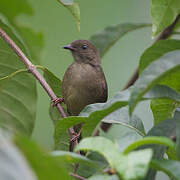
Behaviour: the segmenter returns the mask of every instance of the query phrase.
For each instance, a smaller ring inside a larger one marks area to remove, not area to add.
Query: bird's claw
[[[74,133],[73,135],[74,135],[70,140],[70,142],[73,142],[79,139],[80,135],[81,137],[82,127],[78,133]]]
[[[60,103],[64,102],[64,98],[58,98],[52,101],[53,102],[52,106],[54,107],[55,105],[56,107],[58,103]]]

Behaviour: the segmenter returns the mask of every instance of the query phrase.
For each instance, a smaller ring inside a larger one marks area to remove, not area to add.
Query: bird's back
[[[100,65],[94,66],[90,64],[74,62],[75,63],[71,64],[65,73],[62,84],[63,90],[62,88],[63,94],[63,96],[65,100],[65,103],[70,114],[71,115],[78,115],[86,105],[95,103],[106,102],[107,98],[107,90],[108,92],[106,80],[102,69]]]

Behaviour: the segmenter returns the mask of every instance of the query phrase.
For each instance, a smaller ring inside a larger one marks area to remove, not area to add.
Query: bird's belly
[[[94,94],[98,87],[93,87],[89,84],[86,82],[79,82],[73,86],[70,86],[69,89],[68,94],[66,99],[65,97],[65,102],[69,111],[71,114],[72,115],[78,115],[86,105],[94,103],[97,101],[94,95],[92,94]]]

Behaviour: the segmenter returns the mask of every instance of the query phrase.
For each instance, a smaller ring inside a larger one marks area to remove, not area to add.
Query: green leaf
[[[116,141],[121,152],[122,151],[128,146],[128,145],[142,137],[143,134],[144,136],[144,128],[142,122],[135,116],[134,115],[132,119],[129,118],[128,108],[126,107],[124,107],[120,109],[116,111],[115,111],[103,119],[103,122],[109,123],[113,123],[113,124],[106,134],[102,131],[100,131],[100,135],[112,140],[112,141]],[[87,173],[81,175],[84,177]],[[111,119],[115,119],[114,121]],[[102,162],[102,161],[103,160],[99,161]]]
[[[141,120],[135,115],[133,115],[131,119],[129,116],[128,109],[128,107],[124,107],[114,112],[107,116],[103,119],[103,122],[107,123],[111,123],[112,125],[108,132],[100,131],[100,136],[103,136],[112,140],[112,141],[116,141],[118,145],[121,152],[123,152],[126,147],[137,140],[141,139],[145,134],[144,126]]]
[[[104,29],[101,31],[90,37],[90,41],[97,47],[100,53],[100,56],[103,57],[106,52],[122,37],[127,33],[132,31],[135,30],[142,28],[152,26],[149,24],[137,24],[123,23],[125,24],[120,24],[112,26],[109,26]]]
[[[152,154],[152,150],[144,150],[136,152],[129,153],[127,156],[123,156],[113,142],[105,138],[101,137],[90,137],[92,138],[87,138],[82,140],[75,149],[75,151],[81,150],[86,151],[93,151],[97,152],[106,158],[106,159],[111,167],[112,168],[117,170],[117,171],[123,179],[128,180],[136,179],[141,178],[145,176],[148,169],[148,165],[151,159]],[[111,146],[111,150],[109,149]]]
[[[180,109],[178,108],[174,116],[174,118],[176,122],[176,137],[177,149],[177,153],[180,160]]]
[[[30,52],[30,58],[32,62],[36,64],[40,64],[41,63],[41,59],[42,53],[41,53],[44,46],[44,37],[42,32],[37,32],[30,28],[29,27],[21,26],[22,27],[18,28],[19,31]]]
[[[13,21],[17,18],[16,17],[20,15],[20,14],[33,15],[33,10],[29,3],[27,2],[29,1],[19,0],[15,0],[11,3],[11,7],[12,7],[14,8],[9,8],[9,2],[5,0],[1,0],[0,12],[7,16],[7,17],[9,20]]]
[[[52,73],[48,68],[41,66],[36,66],[36,67],[41,69],[41,71],[42,69],[44,73],[43,75],[47,82],[51,87],[54,92],[58,97],[62,97],[62,84],[61,80]]]
[[[77,173],[78,174],[86,178],[87,178],[96,174],[97,173],[102,173],[104,170],[105,169],[108,167],[108,163],[105,158],[96,152],[88,152],[87,154],[86,152],[86,157],[98,165],[98,166],[99,168],[96,168],[97,169],[91,168],[88,166],[84,166],[83,164],[79,164],[79,167]],[[100,168],[101,169],[99,172],[99,169]]]
[[[144,138],[137,141],[131,144],[125,149],[124,154],[126,154],[133,150],[134,150],[139,147],[143,145],[151,144],[155,144],[164,145],[168,147],[173,151],[176,152],[176,144],[170,139],[166,137],[156,137],[150,136],[152,137],[144,137]]]
[[[179,161],[167,160],[152,160],[150,166],[155,169],[161,171],[163,171],[165,173],[171,178],[173,177],[175,180],[179,180],[180,176],[180,163]]]
[[[97,152],[105,157],[111,167],[114,168],[116,167],[115,162],[118,162],[116,161],[123,163],[123,159],[125,159],[125,157],[120,153],[118,149],[112,141],[107,139],[103,137],[89,137],[84,139],[75,147],[75,151],[81,151],[79,150],[88,151],[93,151]],[[121,168],[121,171],[124,168],[122,164],[122,166],[118,168]],[[111,151],[110,152],[109,147],[111,147]]]
[[[118,92],[116,96],[115,96],[106,103],[99,103],[86,106],[79,116],[63,118],[61,121],[57,122],[58,120],[59,119],[56,120],[57,124],[55,130],[55,136],[54,134],[55,142],[55,149],[66,150],[68,149],[69,141],[68,129],[71,127],[80,123],[83,123],[83,131],[82,133],[83,137],[91,136],[95,129],[95,128],[103,118],[104,118],[112,113],[112,116],[116,117],[116,113],[115,111],[127,105],[130,94],[130,90],[127,90],[122,92]],[[174,98],[180,98],[180,96],[177,92],[166,86],[157,86],[152,89],[142,100],[147,100],[145,99],[164,97],[168,96]],[[135,127],[132,123],[136,123],[133,117],[129,122],[130,125]],[[58,118],[58,114],[56,114],[57,116],[56,117]],[[159,94],[159,89],[161,90]],[[129,115],[128,117],[127,121],[129,119]],[[141,123],[141,127],[142,129],[142,125]],[[171,92],[169,93],[166,92]]]
[[[64,162],[62,160],[61,164],[59,159],[58,161],[46,152],[43,150],[34,142],[25,137],[20,136],[16,136],[14,140],[16,144],[22,152],[32,168],[36,174],[39,180],[46,180],[53,179],[51,180],[64,179],[69,179],[69,176],[66,170],[66,166]]]
[[[143,122],[142,121],[137,115],[133,115],[135,116],[132,116],[131,121],[130,119],[129,125],[135,128],[137,132],[139,131],[142,132],[138,134],[141,134],[143,136],[146,134]]]
[[[166,119],[171,118],[173,117],[175,110],[180,104],[179,102],[180,94],[175,90],[165,85],[157,85],[149,91],[143,98],[151,99],[151,109],[153,113],[154,119],[154,123],[157,124]],[[173,86],[178,85],[179,81],[178,83],[174,82],[176,83],[174,85],[173,83],[175,78],[176,79],[178,74],[178,73],[175,74],[175,77],[171,75],[170,76],[169,80],[166,80],[169,78],[164,78],[166,79],[161,82],[163,84],[173,84],[172,87]],[[177,88],[178,90],[178,87]]]
[[[163,103],[169,102],[173,102],[168,106],[172,106],[168,108],[166,113],[165,111],[163,115],[163,111],[162,113],[161,108],[163,108],[163,106],[159,107],[159,109],[153,109],[155,108],[151,106],[152,110],[153,110],[153,114],[156,115],[155,113],[157,113],[157,121],[155,120],[155,125],[158,121],[161,122],[160,115],[164,116],[164,119],[168,119],[169,116],[166,115],[170,114],[171,116],[169,117],[173,117],[173,114],[175,110],[173,107],[179,107],[178,106],[180,98],[180,94],[175,90],[170,87],[169,87],[166,85],[156,85],[156,86],[149,90],[144,96],[141,100],[147,100],[151,99],[153,103],[154,102],[163,102],[159,105],[163,105]],[[170,73],[170,77],[169,79],[176,79],[176,75],[174,78]],[[164,80],[160,82],[166,84],[166,79],[168,79],[168,77],[166,77],[165,80]],[[171,112],[171,109],[173,108],[173,112]],[[177,74],[179,73],[175,73],[175,75]],[[156,118],[156,116],[153,117]],[[133,91],[133,88],[132,89]]]
[[[167,148],[166,154],[168,155],[168,159],[173,160],[178,160],[179,159],[177,155],[177,150],[176,152],[169,148]]]
[[[112,175],[100,174],[96,174],[87,179],[90,180],[119,180],[118,176],[116,175]]]
[[[162,121],[162,122],[155,126],[148,132],[147,136],[161,136],[170,137],[175,134],[174,133],[176,128],[176,123],[174,119],[173,118],[171,119]],[[153,145],[147,145],[143,147],[139,148],[142,149],[147,148],[151,148],[153,151],[153,158],[158,159],[162,159],[166,150],[166,147],[161,145],[157,145],[155,144]],[[156,171],[150,169],[147,175],[144,179],[147,180],[155,180]]]
[[[170,98],[169,100],[165,99],[162,99],[162,101],[158,100],[153,100],[151,103],[151,109],[153,110],[154,120],[156,124],[160,122],[165,119],[172,118],[177,107],[179,107],[180,104],[178,98]],[[166,85],[172,88],[178,92],[179,94],[180,92],[180,80],[179,82],[180,75],[179,71],[175,71],[175,72],[168,73],[170,74],[162,80],[164,81],[161,81],[161,84]],[[154,108],[159,108],[159,112],[157,109]]]
[[[8,20],[6,17],[1,14],[0,15],[0,27],[3,28],[4,31],[9,35],[10,35],[10,36],[20,48],[28,57],[30,57],[30,53],[24,42],[23,38],[22,38],[14,27]]]
[[[135,128],[130,126],[130,127],[126,124],[124,124],[120,125],[122,124],[115,125],[113,124],[110,129],[109,129],[107,133],[103,132],[105,131],[100,131],[100,136],[102,136],[112,140],[113,141],[115,141],[119,148],[121,152],[123,152],[125,148],[131,144],[132,143],[142,138],[143,136],[137,132]]]
[[[179,69],[180,65],[179,60],[180,52],[178,51],[174,51],[172,52],[167,54],[161,58],[157,61],[153,62],[148,68],[147,67],[136,82],[132,91],[129,103],[130,109],[130,115],[133,112],[137,104],[148,91],[156,85],[156,84],[161,83],[161,81],[173,73],[178,72],[179,72]],[[172,77],[171,77],[172,79],[174,78]]]
[[[0,142],[1,140],[0,149],[0,161],[1,161],[0,165],[0,169],[1,179],[8,180],[22,180],[26,179],[31,180],[36,180],[36,177],[34,173],[30,167],[26,160],[21,153],[13,143],[12,144],[11,138],[8,134],[1,130],[0,131]]]
[[[43,75],[45,79],[52,89],[53,90],[57,97],[61,98],[63,97],[62,94],[62,84],[61,80],[50,71],[50,70],[45,67],[37,65],[36,67],[42,70],[43,70]],[[56,107],[53,107],[53,103],[52,102],[50,103],[49,112],[50,116],[55,126],[57,122],[62,119],[61,115],[60,114]],[[65,104],[64,103],[60,104],[62,105],[66,113],[68,114],[67,112],[67,108]]]
[[[63,162],[61,161],[68,163],[68,164],[73,163],[78,163],[84,166],[86,166],[87,169],[87,166],[91,168],[95,168],[99,170],[100,170],[100,166],[99,168],[98,164],[84,156],[80,155],[76,153],[64,151],[54,151],[51,153],[53,157],[56,157],[54,158],[58,161],[59,159],[61,164]]]
[[[53,103],[51,102],[49,106],[49,113],[50,117],[53,122],[53,123],[55,127],[57,123],[61,120],[62,120],[62,118],[59,111],[58,111],[56,107],[53,107]],[[64,109],[67,114],[69,114],[67,112],[67,108],[65,104],[63,102],[61,105]]]
[[[175,100],[180,101],[180,93],[179,93],[175,90],[170,87],[169,87],[166,85],[157,85],[154,87],[149,91],[148,92],[148,93],[144,95],[143,99],[147,100],[149,99],[153,99],[166,98]]]
[[[69,116],[71,117],[63,118],[62,120],[58,121],[56,125],[54,134],[55,148],[57,150],[65,150],[69,151],[69,143],[70,139],[68,131],[69,128],[80,123],[82,123],[86,121],[86,116],[85,118],[83,117]],[[84,128],[83,129],[84,131]]]
[[[141,74],[148,66],[149,65],[156,60],[166,53],[168,53],[168,52],[180,49],[180,42],[179,40],[175,40],[171,39],[169,40],[165,40],[159,41],[154,44],[144,52],[140,59],[139,69],[140,73]],[[176,101],[168,99],[159,99],[155,100],[152,100],[151,103],[151,109],[153,113],[155,125],[156,124],[160,122],[165,119],[173,117],[175,110],[179,105],[180,104]],[[175,73],[168,77],[170,78],[165,78],[165,80],[160,84],[164,84],[170,86],[175,89],[179,91],[180,87],[180,82],[179,84],[178,80],[180,76],[179,73]]]
[[[0,78],[0,91],[3,90],[4,86],[11,80],[15,77],[13,76],[15,76],[21,73],[28,72],[28,70],[26,69],[20,69],[16,71],[7,76]]]
[[[18,57],[14,52],[7,44],[3,39],[0,39],[0,82],[1,86],[0,95],[0,126],[7,128],[13,131],[18,131],[26,134],[27,135],[31,135],[34,125],[35,118],[36,112],[36,103],[37,99],[36,84],[34,77],[28,73],[16,73],[25,70],[25,65],[20,61]],[[1,28],[5,29],[9,36],[13,38],[13,40],[25,50],[26,49],[23,45],[22,41],[14,34],[14,30],[10,28],[5,24],[1,20]]]
[[[145,131],[143,123],[141,120],[137,115],[133,115],[130,119],[129,115],[128,111],[129,111],[128,107],[123,107],[119,109],[110,114],[103,119],[103,122],[108,123],[117,124],[128,127],[128,128],[132,129],[142,136],[146,135],[145,134]]]
[[[110,99],[107,103],[99,103],[86,106],[84,110],[81,112],[80,116],[72,116],[65,118],[58,122],[57,123],[55,130],[55,136],[54,134],[55,142],[55,149],[67,150],[67,148],[69,144],[69,140],[68,129],[71,127],[80,123],[83,123],[83,129],[82,136],[85,137],[90,136],[93,132],[95,128],[104,117],[116,110],[122,107],[127,105],[127,101],[129,96],[129,91],[125,91],[117,94],[114,98]]]
[[[0,13],[2,13],[8,20],[12,25],[18,32],[18,33],[22,38],[26,48],[26,55],[30,55],[31,61],[38,63],[40,62],[41,55],[41,51],[44,44],[43,40],[43,36],[42,33],[37,32],[39,33],[33,31],[32,29],[22,25],[22,23],[17,20],[17,17],[22,14],[31,15],[33,15],[33,10],[31,6],[28,2],[27,0],[26,1],[22,0],[13,0],[13,1],[10,6],[14,8],[10,8],[9,5],[9,1],[3,0],[1,0]],[[27,51],[28,49],[28,53]]]
[[[166,119],[171,118],[173,117],[176,109],[177,108],[180,106],[180,102],[174,101],[176,100],[166,99],[155,99],[157,100],[152,100],[151,103],[151,108],[153,115],[154,119],[154,123],[157,124],[161,122]]]
[[[141,74],[148,66],[149,65],[156,60],[162,56],[167,53],[175,50],[179,50],[180,48],[180,40],[170,39],[168,40],[162,40],[158,41],[150,47],[149,48],[145,50],[140,59],[139,66],[139,73]]]
[[[75,19],[77,23],[78,29],[80,32],[80,9],[78,3],[74,2],[74,0],[58,0],[61,4],[69,10]]]
[[[157,136],[158,137],[164,136],[169,138],[174,134],[176,127],[175,119],[173,118],[166,120],[162,122],[155,126],[148,132],[147,137]],[[156,151],[156,147],[159,147],[155,145],[151,146],[155,148],[153,148],[154,150],[155,151]],[[156,158],[158,158],[157,155]],[[149,147],[148,145],[147,147]],[[160,153],[161,155],[161,152]]]
[[[126,173],[125,175],[126,179],[142,179],[146,175],[148,170],[149,164],[151,160],[153,153],[150,149],[145,149],[147,150],[141,150],[129,153],[127,156],[127,165],[125,173]]]
[[[128,127],[127,128],[132,130],[137,133],[141,136],[145,136],[146,135],[133,125],[127,123],[119,122],[121,121],[111,120],[103,120],[103,122],[112,124],[115,125],[113,124],[119,125],[124,127]]]
[[[180,12],[180,4],[179,0],[165,0],[167,1],[159,0],[152,0],[151,3],[151,11],[153,27],[152,28],[153,36],[154,36],[161,32],[167,27],[173,23],[177,16]]]
[[[178,98],[171,98],[169,99],[162,99],[152,100],[151,103],[151,108],[153,112],[154,120],[155,124],[156,124],[166,119],[171,118],[174,116],[174,113],[177,107],[179,107],[180,104]],[[172,72],[166,77],[161,82],[161,84],[162,84],[172,87],[172,88],[180,93],[180,80],[179,82],[180,75],[179,71]]]

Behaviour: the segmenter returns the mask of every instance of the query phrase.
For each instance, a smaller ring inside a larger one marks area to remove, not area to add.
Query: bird
[[[78,116],[80,113],[87,105],[97,103],[103,103],[107,101],[108,95],[108,88],[105,76],[102,68],[101,63],[100,55],[96,47],[88,40],[77,40],[68,45],[64,46],[63,48],[71,51],[74,61],[67,69],[64,75],[62,83],[62,94],[64,99],[64,103],[66,104],[68,112],[70,116]],[[80,129],[81,125],[79,126],[75,126],[75,130],[77,133],[76,129]]]

